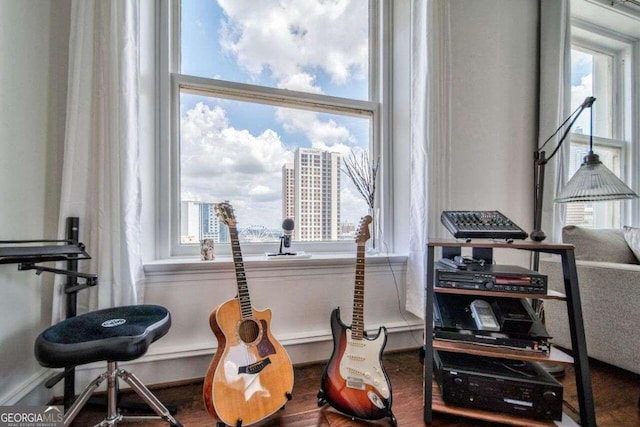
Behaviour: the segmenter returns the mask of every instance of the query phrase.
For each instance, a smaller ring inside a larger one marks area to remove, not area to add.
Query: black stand
[[[0,247],[0,264],[18,264],[18,270],[35,270],[37,275],[47,272],[68,276],[64,288],[64,292],[66,296],[66,318],[77,316],[77,292],[98,284],[97,274],[82,273],[78,271],[78,261],[92,259],[85,250],[85,245],[79,242],[79,217],[68,217],[66,221],[65,240],[22,240],[0,241],[0,245],[8,244],[13,246]],[[75,367],[70,367],[46,380],[45,387],[51,388],[64,379],[64,395],[63,399],[65,412],[71,407],[75,400]],[[125,404],[122,409],[137,413],[146,413],[152,409],[146,404],[133,402]],[[56,262],[59,261],[67,261],[66,269],[61,269],[38,265],[44,262]],[[106,407],[106,399],[93,398],[88,402],[97,406]],[[177,410],[176,406],[167,408],[171,414],[175,414]],[[85,283],[79,283],[77,279],[84,279]]]
[[[66,307],[66,318],[77,316],[77,291],[70,291],[77,288],[77,277],[73,275],[68,275],[65,287],[65,291],[67,296]],[[72,405],[75,398],[75,368],[65,369],[64,382],[64,406],[66,411]],[[73,240],[78,241],[79,237],[79,218],[75,217],[70,217],[66,219],[66,238]],[[73,258],[67,261],[67,269],[72,272],[78,272],[78,261]]]
[[[436,247],[441,247],[445,251],[453,252],[462,247],[478,248],[490,251],[496,248],[525,250],[535,253],[557,254],[561,256],[572,347],[581,426],[596,427],[596,421],[590,376],[585,334],[574,253],[574,246],[565,244],[545,244],[534,242],[521,242],[508,244],[496,243],[466,243],[446,241],[429,241],[426,261],[427,269],[426,285],[425,328],[425,334],[424,393],[424,422],[430,424],[432,420],[432,379],[433,371],[432,356],[434,347],[433,330],[434,274],[434,266]]]
[[[78,273],[78,260],[92,259],[85,250],[85,245],[79,242],[79,217],[67,217],[66,222],[66,240],[24,240],[0,241],[0,244],[11,244],[16,246],[0,247],[0,264],[6,264],[13,263],[18,264],[18,270],[35,270],[37,275],[47,272],[67,276],[67,281],[64,288],[64,292],[66,296],[66,319],[77,315],[77,292],[86,288],[97,285],[97,274]],[[49,389],[64,378],[64,402],[65,410],[71,406],[75,398],[75,369],[71,367],[46,381],[45,386]],[[54,262],[57,261],[67,261],[67,270],[37,265],[44,262]],[[78,278],[85,279],[85,283],[78,284]]]
[[[283,252],[283,249],[285,236],[281,236],[280,239],[280,245],[279,252],[277,253],[270,253],[266,255],[268,256],[293,256],[297,254],[294,252]]]

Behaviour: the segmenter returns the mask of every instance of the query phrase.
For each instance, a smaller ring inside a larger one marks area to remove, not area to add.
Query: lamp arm
[[[542,209],[544,190],[544,177],[545,165],[555,156],[567,137],[572,127],[575,122],[586,108],[591,108],[596,98],[592,97],[587,97],[583,102],[556,131],[542,146],[534,152],[534,229],[530,234],[530,238],[535,241],[543,241],[546,237],[545,233],[541,230],[542,224]],[[559,142],[549,156],[547,157],[542,149],[546,144],[569,120],[573,115],[573,117],[561,137]]]
[[[580,106],[577,107],[559,126],[553,134],[549,136],[545,142],[535,151],[540,152],[552,138],[558,134],[558,133],[574,116],[577,112],[579,116],[584,108],[590,108],[596,99],[593,97],[587,97]],[[569,130],[573,124],[573,122],[569,126]]]
[[[570,123],[565,130],[559,142],[555,148],[551,153],[546,159],[547,162],[553,158],[556,154],[566,139],[572,127],[575,122],[586,108],[590,108],[595,100],[595,97],[587,97],[583,103],[582,103],[577,111],[577,114],[573,118]]]

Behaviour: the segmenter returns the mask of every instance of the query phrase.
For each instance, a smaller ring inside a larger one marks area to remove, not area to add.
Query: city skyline
[[[310,241],[337,240],[353,238],[355,233],[355,222],[348,219],[342,220],[340,215],[341,163],[340,153],[310,148],[297,148],[294,154],[294,163],[284,163],[281,170],[282,192],[282,217],[293,219],[295,224],[293,236],[294,241]],[[205,238],[211,238],[217,243],[229,242],[227,228],[216,215],[215,203],[195,200],[181,200],[181,214],[180,235],[182,244],[195,244]],[[245,242],[277,241],[282,234],[282,228],[270,227],[259,221],[243,225],[237,224],[241,240]]]
[[[221,222],[215,213],[215,206],[217,203],[181,200],[182,211],[187,213],[182,216],[188,220],[181,221],[180,232],[180,244],[199,244],[202,239],[207,238],[213,239],[215,243],[230,243],[227,225]],[[270,229],[260,224],[252,224],[242,225],[238,222],[237,226],[241,242],[274,242],[279,240],[282,233],[282,228],[276,228]],[[356,227],[356,223],[348,220],[344,220],[339,225],[338,239],[341,240],[351,239],[355,237]],[[205,222],[210,222],[217,232],[206,232],[200,225]],[[208,206],[210,209],[202,209],[201,206]]]

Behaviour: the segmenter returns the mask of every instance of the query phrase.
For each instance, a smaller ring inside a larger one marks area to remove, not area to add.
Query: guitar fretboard
[[[238,296],[241,312],[242,320],[253,316],[252,307],[244,267],[237,229],[235,226],[229,226],[229,230],[236,277],[237,282]]]
[[[364,329],[364,290],[365,268],[365,248],[364,244],[358,244],[357,248],[355,276],[354,297],[352,323],[351,327],[352,331],[351,335],[352,339],[360,340],[363,339]]]

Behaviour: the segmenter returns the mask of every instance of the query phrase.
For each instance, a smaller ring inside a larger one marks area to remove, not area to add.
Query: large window
[[[600,156],[600,160],[613,172],[624,180],[625,176],[625,156],[628,144],[624,130],[625,107],[624,75],[629,71],[624,65],[625,59],[624,50],[608,49],[599,44],[585,42],[574,44],[571,53],[572,78],[571,85],[571,111],[575,110],[589,95],[595,97],[596,101],[593,105],[593,120],[594,152]],[[571,203],[567,205],[567,224],[593,228],[617,228],[622,225],[621,201],[607,202]],[[572,129],[569,167],[570,178],[577,171],[589,149],[589,137],[591,130],[590,111],[586,110],[580,117]]]
[[[171,11],[170,100],[172,107],[171,167],[172,209],[170,240],[173,254],[194,254],[201,238],[211,238],[220,243],[228,242],[227,228],[216,219],[214,203],[228,201],[233,204],[244,251],[263,251],[261,243],[279,242],[283,218],[295,220],[294,241],[300,244],[352,242],[359,219],[368,212],[367,204],[344,171],[344,161],[350,154],[365,151],[374,159],[380,155],[381,116],[379,75],[381,24],[378,2],[358,0],[334,2],[318,0],[259,1],[241,0],[176,0]]]

